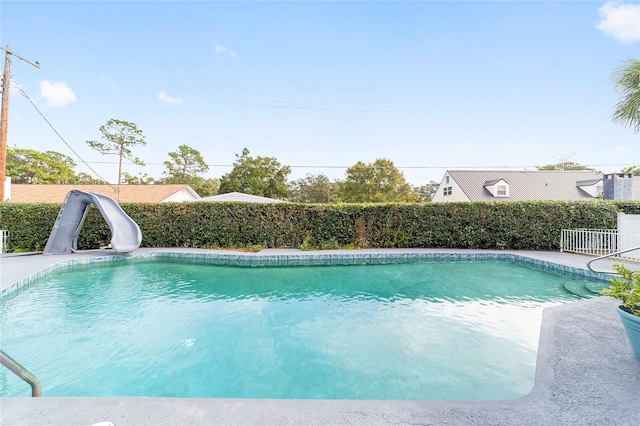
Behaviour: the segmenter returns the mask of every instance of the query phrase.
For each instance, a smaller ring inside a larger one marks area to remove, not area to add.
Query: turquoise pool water
[[[0,300],[0,346],[41,380],[44,396],[129,396],[238,398],[495,400],[519,398],[532,390],[542,308],[577,299],[567,288],[595,285],[592,281],[536,270],[526,266],[500,261],[464,262],[420,262],[384,265],[273,267],[233,267],[164,259],[91,264],[58,270]],[[30,396],[29,387],[6,369],[0,367],[0,396]]]

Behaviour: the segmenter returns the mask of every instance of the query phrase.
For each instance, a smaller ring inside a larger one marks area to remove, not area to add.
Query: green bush
[[[456,248],[488,249],[559,250],[561,230],[578,228],[615,229],[618,211],[629,213],[640,212],[640,203],[627,201],[560,201],[388,204],[307,204],[209,203],[203,202],[143,204],[139,203],[122,203],[122,207],[140,226],[143,237],[142,246],[147,247],[247,248],[289,248],[322,249],[343,247],[364,248]],[[28,204],[0,203],[0,229],[10,230],[9,250],[42,251],[60,210],[60,204]],[[110,229],[96,208],[92,206],[79,236],[78,249],[92,249],[108,245],[111,237]]]
[[[636,316],[640,316],[640,271],[631,271],[621,264],[616,264],[612,266],[619,276],[615,276],[610,279],[610,287],[601,290],[602,295],[613,297],[619,300],[626,311]]]

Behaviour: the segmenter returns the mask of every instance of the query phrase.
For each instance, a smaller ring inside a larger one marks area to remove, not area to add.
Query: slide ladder
[[[72,190],[67,195],[63,203],[45,247],[43,254],[68,254],[77,250],[77,240],[91,205],[95,205],[99,210],[112,231],[111,246],[117,253],[129,253],[138,249],[142,240],[142,235],[139,227],[136,222],[127,215],[113,198],[94,192],[86,192],[78,190]]]

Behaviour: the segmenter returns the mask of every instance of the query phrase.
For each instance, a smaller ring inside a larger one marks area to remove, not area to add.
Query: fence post
[[[0,230],[0,254],[4,253],[7,242],[9,231],[7,230]]]

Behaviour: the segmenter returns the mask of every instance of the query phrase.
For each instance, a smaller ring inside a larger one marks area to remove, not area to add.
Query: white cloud
[[[612,2],[608,2],[598,9],[601,20],[595,27],[604,33],[623,43],[628,43],[640,41],[640,4],[617,4]]]
[[[57,107],[65,106],[76,101],[76,96],[74,93],[64,81],[56,82],[52,83],[46,80],[40,82],[40,94],[39,96],[46,99],[47,105]]]
[[[160,91],[157,95],[158,99],[163,103],[168,104],[178,104],[182,103],[183,100],[180,98],[173,98],[168,95],[164,91]]]
[[[234,51],[230,49],[223,45],[217,44],[215,44],[215,53],[218,54],[227,54],[231,56],[232,58],[236,58],[236,55]]]

